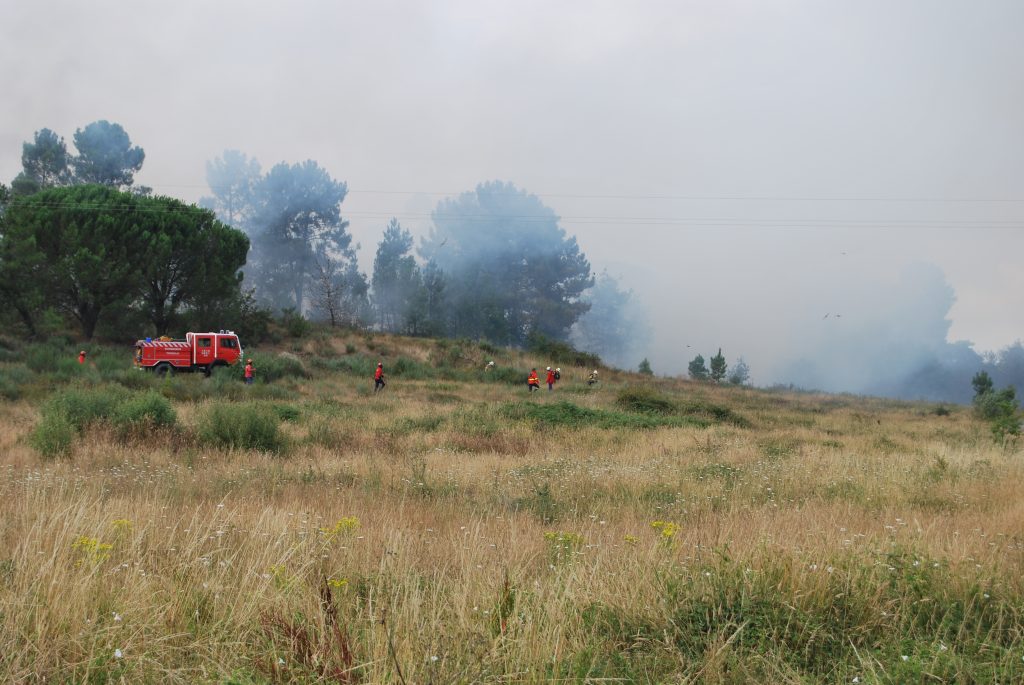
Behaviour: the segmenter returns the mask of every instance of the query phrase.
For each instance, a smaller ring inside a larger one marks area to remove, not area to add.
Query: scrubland
[[[595,389],[584,383],[589,369],[566,367],[555,391],[526,394],[525,372],[554,361],[466,342],[439,342],[323,332],[255,354],[258,383],[245,388],[236,370],[159,379],[129,368],[130,352],[105,347],[80,368],[71,348],[4,343],[0,357],[0,674],[17,682],[427,683],[488,682],[896,683],[1024,681],[1024,474],[1019,444],[997,444],[967,408],[713,386],[604,370]],[[372,394],[372,369],[381,358],[390,374],[385,392]]]

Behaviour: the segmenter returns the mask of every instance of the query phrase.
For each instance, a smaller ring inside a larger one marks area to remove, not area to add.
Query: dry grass
[[[717,422],[646,429],[548,426],[506,418],[508,401],[569,402],[586,409],[616,412],[615,395],[633,376],[608,372],[599,390],[586,391],[583,369],[568,371],[555,396],[526,397],[525,387],[447,379],[391,381],[384,396],[365,395],[366,379],[325,372],[282,383],[292,399],[266,401],[295,407],[298,416],[281,424],[290,446],[284,456],[210,449],[195,431],[216,397],[176,402],[178,429],[127,440],[101,425],[88,428],[67,459],[43,460],[26,440],[40,416],[38,400],[0,405],[3,480],[0,485],[0,669],[10,681],[137,682],[582,682],[604,678],[654,682],[838,682],[1019,681],[1024,677],[1023,472],[1017,448],[992,445],[987,429],[961,410],[941,417],[923,405],[854,398],[770,393],[658,380],[656,390],[677,403],[725,406],[750,422],[747,427]],[[433,352],[424,342],[376,336],[369,344],[425,363]],[[503,352],[497,357],[525,368],[545,363]],[[339,355],[351,344],[364,353],[366,338],[335,341]]]

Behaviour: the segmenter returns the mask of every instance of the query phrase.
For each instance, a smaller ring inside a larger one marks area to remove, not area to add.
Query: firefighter
[[[79,353],[78,358],[78,363],[80,364],[84,364],[86,359],[86,351],[82,349]]]
[[[548,386],[549,392],[553,390],[554,383],[556,382],[556,378],[555,373],[551,368],[552,367],[547,367],[546,372],[546,381]]]
[[[556,382],[560,380],[561,376],[560,368],[556,368],[554,374],[555,380]]]
[[[530,373],[528,377],[528,391],[532,392],[539,389],[539,379],[536,368],[533,368]]]
[[[254,371],[255,371],[252,359],[248,358],[245,365],[244,370],[244,381],[246,385],[252,385],[254,381]]]
[[[598,383],[598,372],[595,368],[591,373],[586,383],[590,386],[592,386]]]
[[[386,384],[384,374],[383,366],[382,362],[379,362],[376,369],[374,377],[375,383],[375,387],[374,391],[375,393],[384,388]]]

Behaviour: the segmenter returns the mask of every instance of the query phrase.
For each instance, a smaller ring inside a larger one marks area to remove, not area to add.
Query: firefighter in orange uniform
[[[539,379],[536,368],[533,368],[530,373],[528,377],[528,391],[532,392],[539,389]]]
[[[382,389],[386,386],[384,375],[383,365],[381,361],[377,366],[374,377],[375,381],[375,387],[374,391],[375,393]]]
[[[253,384],[254,380],[254,367],[253,362],[251,358],[248,358],[244,370],[244,380],[245,384],[249,385]]]
[[[548,386],[549,392],[553,390],[553,387],[556,380],[555,374],[551,367],[547,367],[546,372],[546,381]]]

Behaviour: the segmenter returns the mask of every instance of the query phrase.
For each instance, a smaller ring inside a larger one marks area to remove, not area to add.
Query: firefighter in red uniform
[[[249,385],[253,384],[254,380],[254,366],[251,358],[248,359],[244,368],[244,380],[245,384]]]
[[[546,372],[547,370],[546,381],[548,386],[549,392],[553,390],[553,387],[556,380],[555,374],[551,367],[547,367]]]
[[[78,362],[79,364],[83,364],[85,363],[86,355],[86,351],[82,349],[79,353],[78,358]]]
[[[536,368],[533,368],[530,373],[528,377],[528,391],[531,392],[539,389],[539,378],[537,374]]]
[[[375,381],[375,387],[374,391],[375,393],[384,388],[386,384],[384,375],[383,365],[381,361],[377,366],[374,377]]]

